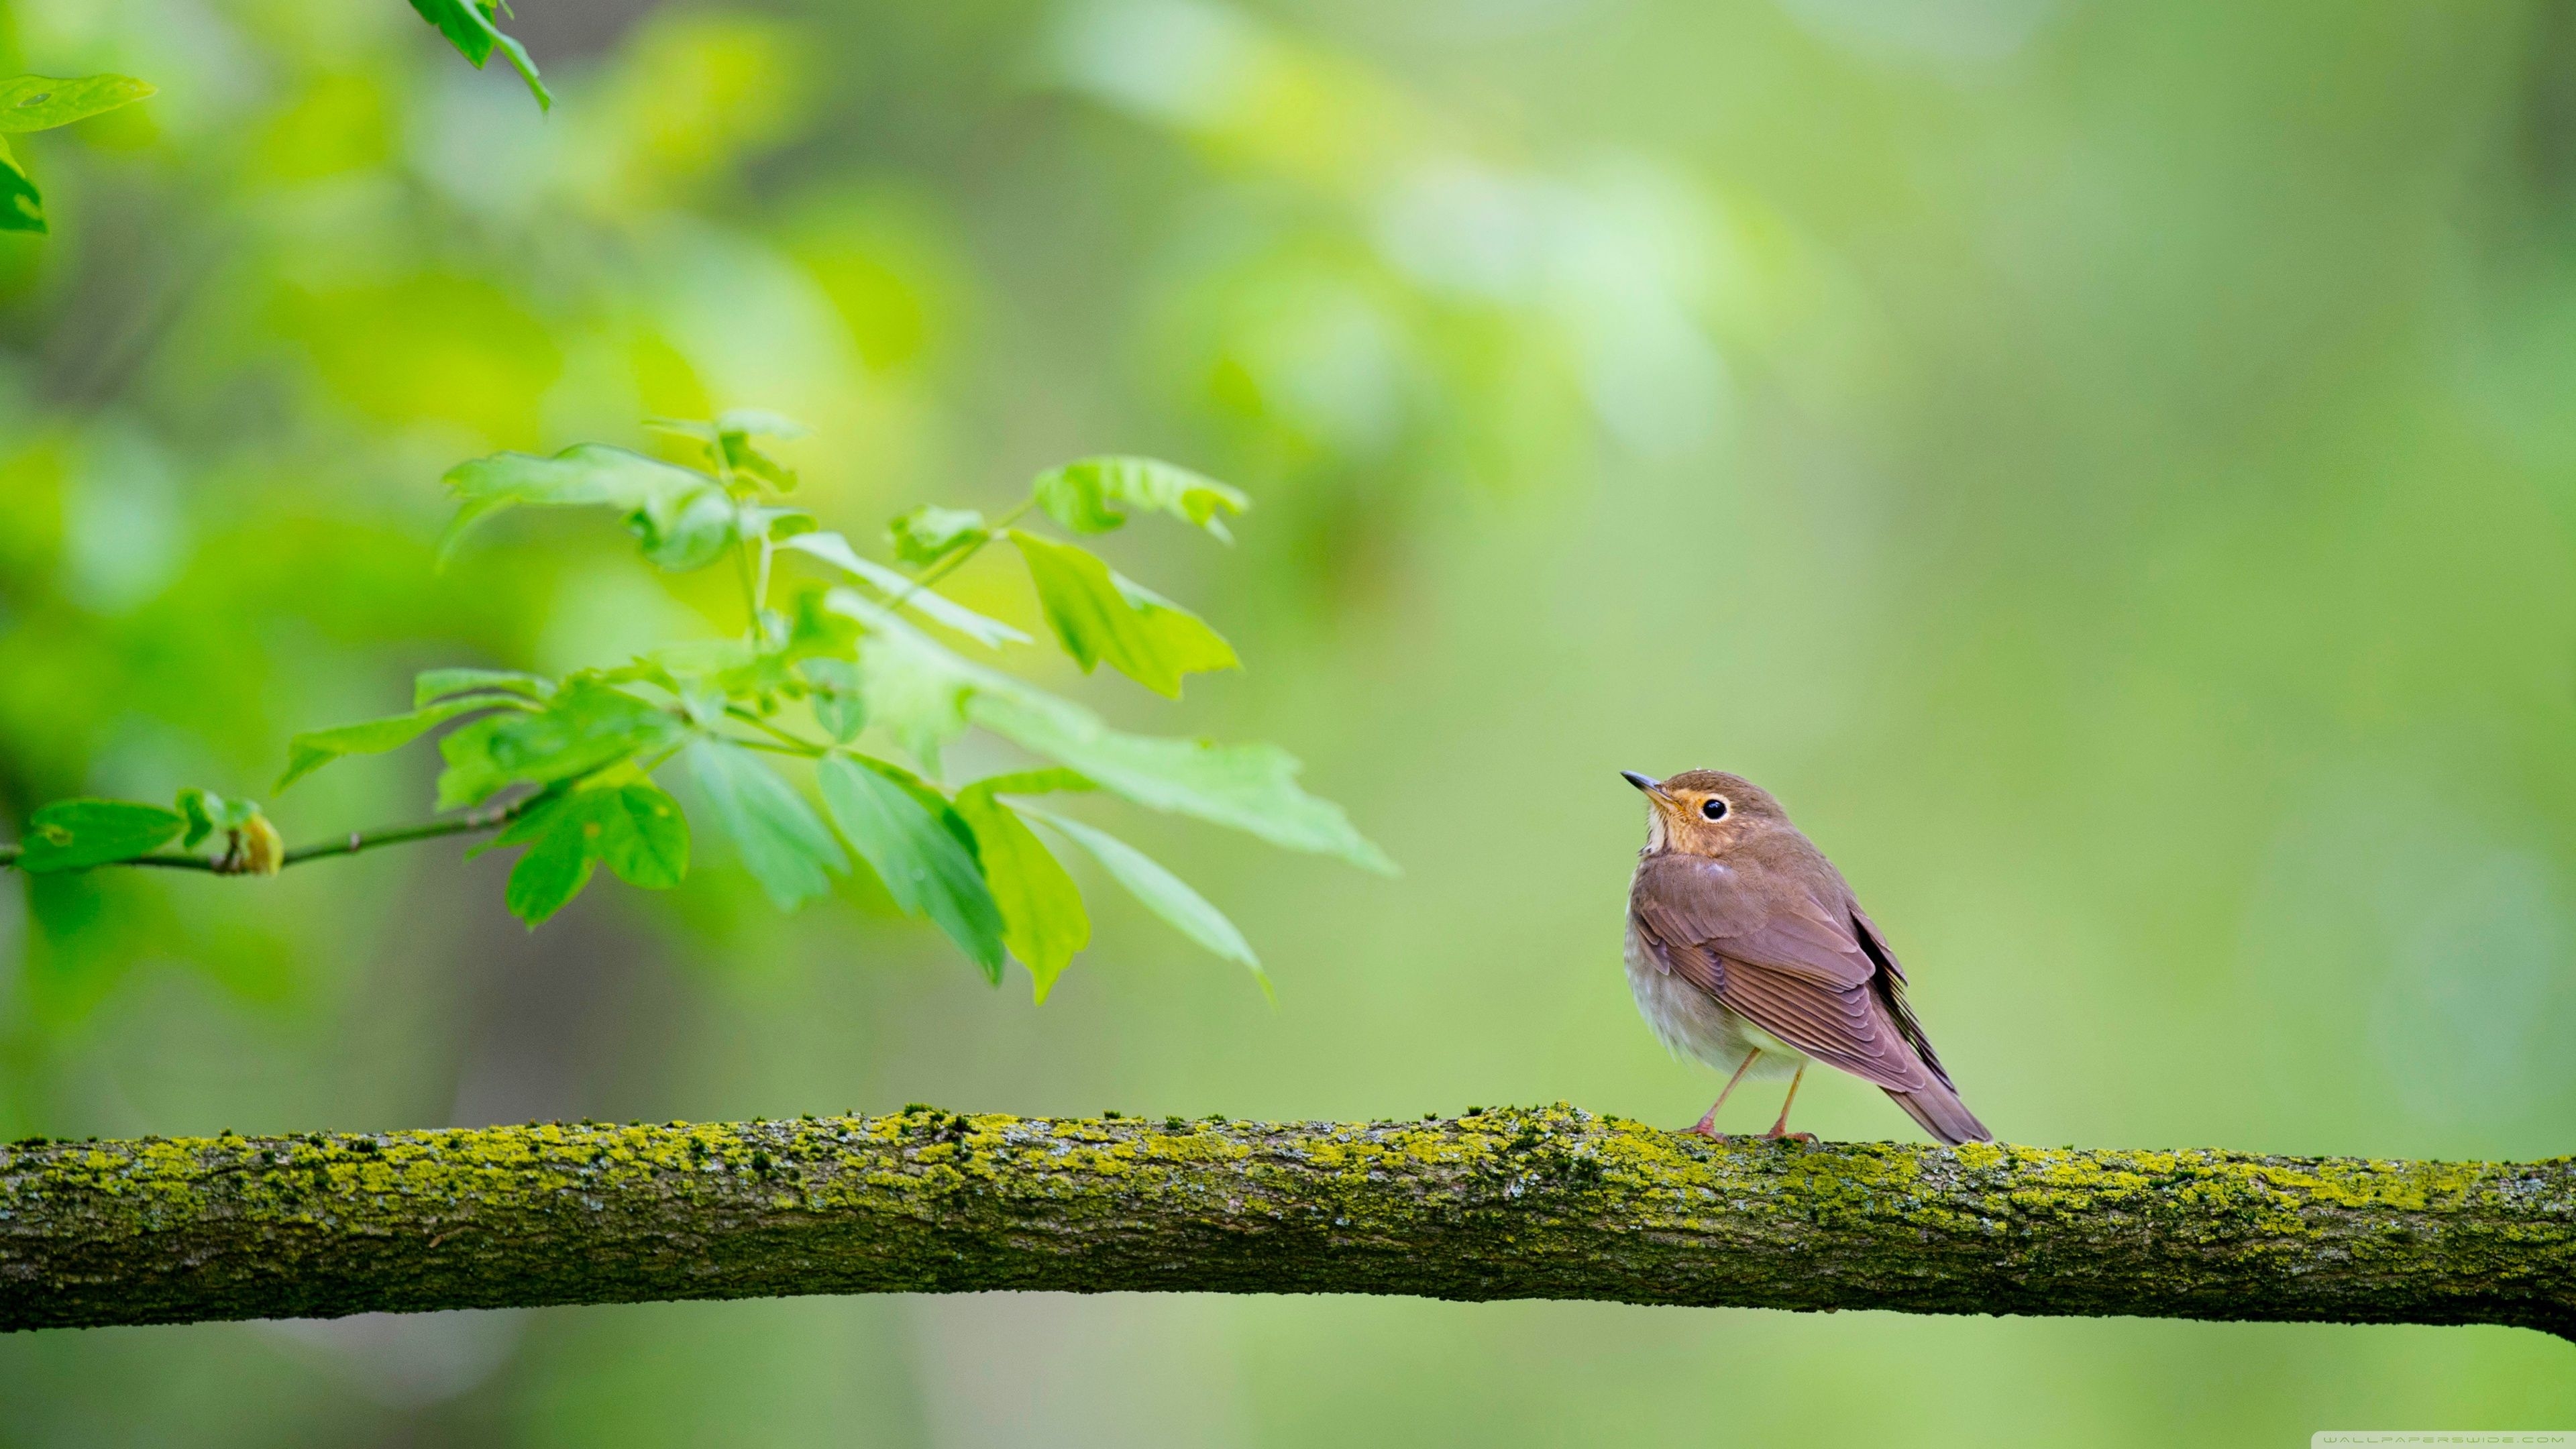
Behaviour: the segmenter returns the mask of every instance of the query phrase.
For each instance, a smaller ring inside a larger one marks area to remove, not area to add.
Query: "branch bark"
[[[2576,1338],[2576,1158],[2517,1164],[2272,1157],[2215,1151],[2079,1151],[1979,1145],[1712,1143],[1558,1105],[1420,1122],[1354,1124],[957,1116],[942,1112],[693,1126],[560,1125],[359,1135],[24,1144],[0,1151],[0,1328],[152,1323],[526,1305],[891,1291],[1073,1290],[1386,1293],[1463,1300],[1550,1298],[1796,1309],[2521,1325]]]

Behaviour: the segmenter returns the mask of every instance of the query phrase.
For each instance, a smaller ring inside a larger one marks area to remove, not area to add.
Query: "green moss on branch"
[[[565,1125],[355,1135],[30,1144],[0,1150],[0,1329],[790,1294],[1004,1289],[1384,1293],[1459,1299],[1551,1298],[1784,1308],[2522,1325],[2576,1338],[2576,1158],[2513,1165],[2266,1157],[2215,1151],[2054,1151],[2008,1146],[1716,1144],[1562,1106],[1435,1121],[1349,1124],[1034,1119],[915,1110],[897,1116],[652,1127]]]

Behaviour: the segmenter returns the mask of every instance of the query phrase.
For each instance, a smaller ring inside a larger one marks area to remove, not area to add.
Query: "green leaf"
[[[937,774],[941,748],[966,730],[965,695],[979,678],[1017,688],[1017,681],[970,664],[889,610],[846,587],[829,590],[825,606],[834,614],[859,622],[866,630],[856,643],[860,687],[871,723],[887,728],[928,773]]]
[[[689,437],[713,445],[728,433],[738,436],[764,436],[790,440],[809,436],[811,429],[799,422],[769,410],[742,408],[728,410],[713,420],[689,419],[655,416],[644,420],[644,426],[663,432]]]
[[[1206,741],[1132,735],[1110,729],[1096,714],[997,671],[974,664],[937,644],[890,611],[855,597],[848,607],[868,631],[861,643],[863,669],[872,658],[886,688],[901,687],[919,701],[939,702],[1036,754],[1059,761],[1130,801],[1244,831],[1284,848],[1332,856],[1377,872],[1395,874],[1393,862],[1354,829],[1339,806],[1308,794],[1297,786],[1298,760],[1268,744],[1222,745]],[[870,699],[882,722],[887,710],[872,681]],[[920,728],[940,722],[925,716]]]
[[[492,20],[496,7],[492,0],[411,0],[414,10],[443,35],[476,69],[482,69],[493,50],[499,49],[523,78],[543,110],[551,110],[551,96],[528,53],[518,41],[498,30]]]
[[[780,548],[802,552],[857,576],[891,600],[902,599],[904,609],[996,649],[1003,643],[1031,643],[1027,634],[958,604],[894,570],[858,555],[842,534],[821,530],[781,541]]]
[[[443,479],[462,504],[440,547],[443,559],[476,523],[516,506],[605,506],[618,510],[650,561],[671,572],[686,572],[717,560],[739,537],[735,503],[716,480],[700,472],[609,445],[579,444],[547,457],[509,451],[460,464]]]
[[[90,798],[56,801],[36,810],[30,817],[17,864],[24,871],[40,874],[73,871],[145,855],[172,841],[186,825],[180,814],[144,803]]]
[[[960,550],[986,541],[990,536],[984,515],[980,511],[951,509],[924,504],[890,520],[887,537],[899,560],[916,567],[927,567]]]
[[[690,843],[688,825],[674,798],[646,779],[608,788],[579,791],[575,794],[601,797],[589,808],[600,829],[594,839],[595,854],[624,882],[650,890],[677,887],[687,872]]]
[[[747,408],[728,409],[713,421],[718,435],[764,436],[792,440],[808,436],[811,431],[806,425],[770,410]]]
[[[686,822],[673,798],[647,780],[635,780],[621,785],[571,789],[547,798],[517,818],[485,848],[528,847],[514,867],[505,892],[505,905],[532,929],[567,904],[586,886],[599,862],[633,885],[660,890],[676,886],[686,873],[689,843]]]
[[[828,607],[829,588],[810,587],[795,589],[791,601],[787,650],[791,657],[801,659],[826,656],[843,658],[853,654],[859,631],[853,618]]]
[[[184,826],[181,846],[192,850],[207,839],[216,827],[213,805],[221,799],[195,786],[181,789],[177,799]]]
[[[737,508],[737,530],[740,537],[754,540],[767,538],[774,544],[783,544],[790,538],[814,532],[820,527],[813,514],[805,510],[761,505],[745,504]]]
[[[739,537],[739,519],[731,500],[719,490],[693,495],[666,519],[652,512],[631,513],[624,519],[648,561],[670,572],[689,572],[719,560]]]
[[[1104,660],[1146,687],[1169,697],[1178,697],[1183,674],[1239,667],[1233,648],[1200,618],[1111,570],[1103,560],[1081,548],[1013,529],[1008,535],[1025,559],[1049,623],[1063,646],[1087,673]]]
[[[438,724],[468,713],[493,709],[521,710],[531,707],[515,696],[492,693],[449,698],[400,714],[290,737],[288,767],[275,787],[281,792],[310,772],[347,755],[381,753],[404,746]]]
[[[47,231],[39,192],[15,159],[4,139],[0,139],[0,232],[16,231],[41,234]]]
[[[970,788],[998,795],[1026,795],[1062,792],[1087,792],[1099,788],[1095,782],[1073,770],[1061,767],[1050,767],[1041,769],[1006,773],[987,777],[971,782]]]
[[[971,786],[956,798],[955,808],[975,834],[982,871],[1004,922],[1003,944],[1033,973],[1035,998],[1042,1003],[1066,965],[1089,942],[1090,926],[1077,885],[1056,858],[1015,812],[991,793]]]
[[[1087,824],[1031,807],[1020,806],[1021,813],[1063,833],[1088,850],[1115,879],[1158,916],[1193,941],[1222,958],[1239,963],[1260,974],[1259,961],[1238,929],[1216,908],[1167,869],[1128,844]]]
[[[798,478],[794,471],[770,457],[740,432],[724,431],[719,434],[718,448],[726,467],[734,472],[755,478],[782,492],[791,491],[797,486]]]
[[[950,798],[933,785],[890,761],[852,753],[851,758],[904,790],[949,833],[971,858],[975,855],[977,844],[973,831],[956,811]]]
[[[245,828],[262,813],[256,801],[230,800],[197,787],[189,787],[178,792],[177,805],[186,825],[181,845],[193,849],[217,832],[231,832]]]
[[[700,739],[687,747],[692,769],[721,827],[734,843],[743,863],[777,907],[788,910],[830,891],[829,873],[846,869],[847,857],[801,795],[765,764],[740,747]]]
[[[818,724],[836,741],[844,744],[856,738],[866,727],[867,713],[859,668],[854,661],[832,658],[811,658],[799,665],[809,684],[809,701]]]
[[[139,101],[156,93],[156,87],[139,80],[114,74],[97,74],[83,77],[58,79],[26,74],[0,81],[0,133],[21,133],[53,129]]]
[[[63,79],[26,75],[0,80],[0,135],[52,129],[126,105],[157,93],[151,84],[123,76],[101,74]],[[0,141],[0,232],[45,233],[48,229],[39,192],[4,140]]]
[[[686,875],[689,844],[688,828],[675,800],[648,779],[634,777],[618,784],[583,783],[550,791],[491,840],[469,850],[469,856],[491,849],[530,844],[559,829],[568,829],[582,841],[590,858],[609,864],[613,872],[630,883],[650,889],[671,889]]]
[[[540,711],[491,715],[444,736],[439,747],[447,764],[438,781],[438,809],[474,805],[512,783],[553,784],[597,771],[628,757],[675,744],[687,727],[669,712],[611,687],[578,681],[566,687]]]
[[[733,409],[712,421],[650,417],[644,425],[659,431],[689,437],[703,445],[709,462],[761,480],[782,491],[792,490],[798,481],[795,473],[766,454],[750,441],[755,435],[791,439],[807,436],[808,428],[776,413],[755,409]]]
[[[532,930],[571,901],[590,881],[597,858],[585,833],[581,809],[573,802],[594,792],[575,791],[541,805],[516,820],[494,845],[525,844],[527,848],[513,867],[505,888],[504,905]]]
[[[935,813],[907,785],[870,762],[835,753],[818,762],[817,775],[832,822],[881,879],[901,910],[915,916],[927,915],[997,984],[1001,976],[1005,926],[971,848],[972,832],[943,800]]]
[[[415,707],[425,706],[437,699],[470,692],[507,692],[540,701],[550,698],[555,691],[555,682],[541,676],[521,672],[459,667],[423,671],[415,676]]]
[[[899,632],[877,631],[864,636],[857,647],[860,684],[873,723],[884,726],[926,772],[937,776],[942,748],[968,728],[965,712],[969,684],[949,667],[957,657],[916,631],[905,628]]]
[[[1251,505],[1248,497],[1239,490],[1177,465],[1145,457],[1106,455],[1080,459],[1036,476],[1031,490],[1039,506],[1064,527],[1080,533],[1108,532],[1125,524],[1125,507],[1165,512],[1196,525],[1222,541],[1232,541],[1220,514],[1241,514]]]
[[[1086,711],[1024,690],[1016,693],[978,692],[967,703],[971,720],[1039,754],[1060,760],[1110,791],[1136,803],[1238,829],[1284,848],[1335,857],[1376,872],[1395,874],[1394,864],[1354,828],[1339,806],[1304,792],[1296,783],[1300,762],[1277,746],[1135,735],[1112,730]]]
[[[753,695],[782,686],[789,678],[786,661],[775,652],[765,652],[746,638],[691,639],[655,648],[626,667],[637,678],[681,695],[692,720],[704,724],[720,718],[728,695]]]

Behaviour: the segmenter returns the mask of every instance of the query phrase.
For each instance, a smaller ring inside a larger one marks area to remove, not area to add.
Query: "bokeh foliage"
[[[1408,872],[1398,884],[1072,802],[1178,867],[1262,944],[1277,1007],[1138,914],[1111,912],[1044,1010],[985,990],[898,901],[860,892],[782,919],[739,871],[702,871],[668,894],[599,886],[533,938],[503,911],[503,863],[422,847],[248,880],[13,876],[0,955],[0,1130],[58,1135],[754,1114],[902,1104],[1326,1117],[1553,1098],[1684,1124],[1714,1086],[1655,1052],[1617,979],[1618,903],[1639,821],[1615,768],[1737,767],[1780,793],[1897,937],[1929,1026],[1976,1108],[2008,1138],[2470,1157],[2564,1153],[2576,1111],[2576,754],[2576,333],[2576,32],[2554,8],[1499,0],[737,6],[529,0],[514,23],[556,97],[542,115],[515,74],[473,70],[395,0],[7,0],[0,72],[145,77],[151,100],[13,142],[55,230],[0,242],[0,810],[72,795],[260,797],[294,733],[384,712],[421,669],[464,662],[552,674],[737,624],[728,578],[638,573],[614,529],[532,516],[434,570],[449,465],[763,405],[813,426],[781,451],[807,508],[846,527],[933,500],[998,515],[1039,468],[1104,450],[1180,459],[1260,500],[1237,548],[1130,527],[1097,551],[1217,623],[1253,668],[1199,679],[1177,708],[1066,663],[1042,680],[1124,727],[1286,740]],[[1598,1307],[1157,1300],[799,1302],[23,1338],[0,1345],[1,1440],[603,1442],[1578,1442],[1655,1435],[1957,1443],[2286,1443],[2328,1425],[2532,1426],[2576,1418],[2564,1347],[2512,1333],[1775,1317]],[[289,797],[313,827],[411,817],[432,767],[399,754],[322,773]],[[1039,637],[1016,549],[989,549],[951,582],[962,603]],[[1872,1090],[1826,1080],[1801,1093],[1801,1123],[1833,1136],[1900,1130]]]

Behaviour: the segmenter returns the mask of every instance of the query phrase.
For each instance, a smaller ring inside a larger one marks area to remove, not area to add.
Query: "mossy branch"
[[[2576,1338],[2576,1158],[2514,1165],[2272,1157],[2227,1153],[1705,1141],[1560,1106],[1415,1122],[1356,1124],[956,1116],[941,1112],[697,1126],[562,1125],[388,1134],[27,1144],[0,1150],[0,1328],[179,1322],[461,1308],[853,1292],[1027,1290],[1385,1293],[1463,1300],[1546,1298],[1796,1309],[2521,1325]]]

